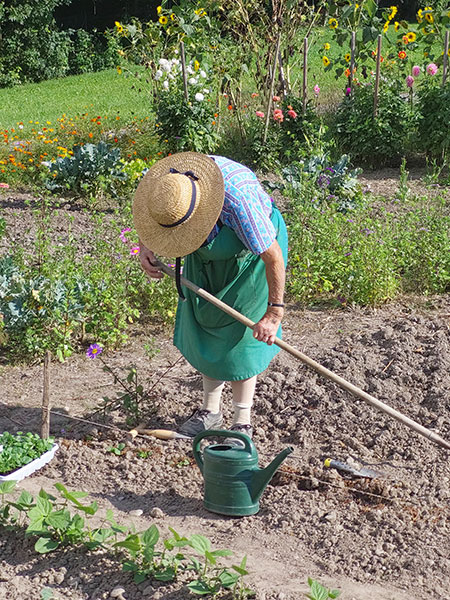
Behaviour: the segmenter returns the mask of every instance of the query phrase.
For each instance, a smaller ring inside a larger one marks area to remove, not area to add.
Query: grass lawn
[[[122,121],[126,121],[136,117],[140,120],[150,115],[150,103],[145,95],[132,88],[132,81],[119,74],[115,69],[99,72],[73,76],[14,87],[0,90],[0,129],[8,129],[15,126],[21,122],[25,124],[31,121],[40,123],[48,121],[55,122],[64,114],[71,116],[86,112],[93,113],[103,116],[120,116]]]

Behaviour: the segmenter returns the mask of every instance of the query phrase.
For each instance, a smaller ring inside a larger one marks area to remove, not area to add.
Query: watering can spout
[[[287,447],[277,456],[273,460],[265,469],[257,469],[253,474],[251,484],[252,497],[255,502],[259,499],[266,486],[270,481],[280,465],[285,460],[287,456],[293,452],[293,447]]]

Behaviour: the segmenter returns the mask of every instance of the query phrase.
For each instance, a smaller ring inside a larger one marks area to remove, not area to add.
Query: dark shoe
[[[215,429],[220,429],[222,424],[222,413],[212,413],[209,411],[204,409],[200,409],[195,411],[191,417],[180,426],[178,432],[189,437],[194,437],[198,434],[206,430]]]
[[[234,431],[246,434],[251,440],[253,433],[253,427],[249,424],[238,424],[231,426],[230,431]],[[242,448],[246,447],[243,441],[237,438],[232,437],[228,437],[224,439],[224,444]]]

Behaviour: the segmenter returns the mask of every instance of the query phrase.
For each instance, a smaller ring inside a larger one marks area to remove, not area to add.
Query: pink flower
[[[127,243],[127,238],[126,240],[125,233],[131,231],[131,228],[127,227],[122,230],[119,236],[122,241],[122,242]]]
[[[284,120],[284,116],[282,110],[280,109],[275,109],[273,112],[273,119],[278,122],[280,123]]]
[[[427,73],[433,76],[435,75],[438,69],[438,66],[434,63],[430,63],[426,68]]]
[[[288,111],[287,114],[290,118],[295,119],[297,118],[297,113],[292,109]]]
[[[281,98],[278,96],[273,96],[273,101],[276,102],[280,102]]]
[[[264,116],[265,116],[263,112],[259,111],[257,111],[256,110],[255,115],[260,118],[264,118]]]
[[[415,66],[412,67],[412,74],[414,77],[418,77],[420,74],[421,70],[420,66],[415,65]]]
[[[9,187],[9,184],[5,183],[1,182],[3,183],[0,183],[0,188],[7,189],[9,189],[10,185]]]
[[[348,96],[350,95],[352,90],[351,89],[350,87],[347,87],[345,91],[345,95]]]
[[[133,255],[138,255],[140,251],[140,247],[138,246],[133,246],[130,250],[130,255],[135,256]]]
[[[314,93],[316,96],[319,95],[320,91],[320,87],[316,84],[313,89]]]
[[[408,88],[412,88],[414,83],[414,77],[410,75],[409,74],[406,78],[406,84]]]

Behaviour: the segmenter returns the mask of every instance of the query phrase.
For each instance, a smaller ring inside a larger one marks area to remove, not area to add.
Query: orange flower
[[[230,104],[229,106],[228,104],[228,108],[227,106],[228,110],[233,110],[233,106]]]
[[[346,77],[350,77],[350,75],[351,73],[349,68],[347,68],[346,70],[345,68],[344,74]]]
[[[408,44],[409,43],[409,39],[407,35],[404,35],[402,38],[404,44]]]
[[[401,60],[404,60],[406,57],[407,56],[405,51],[401,50],[403,51],[399,51],[398,56]]]

